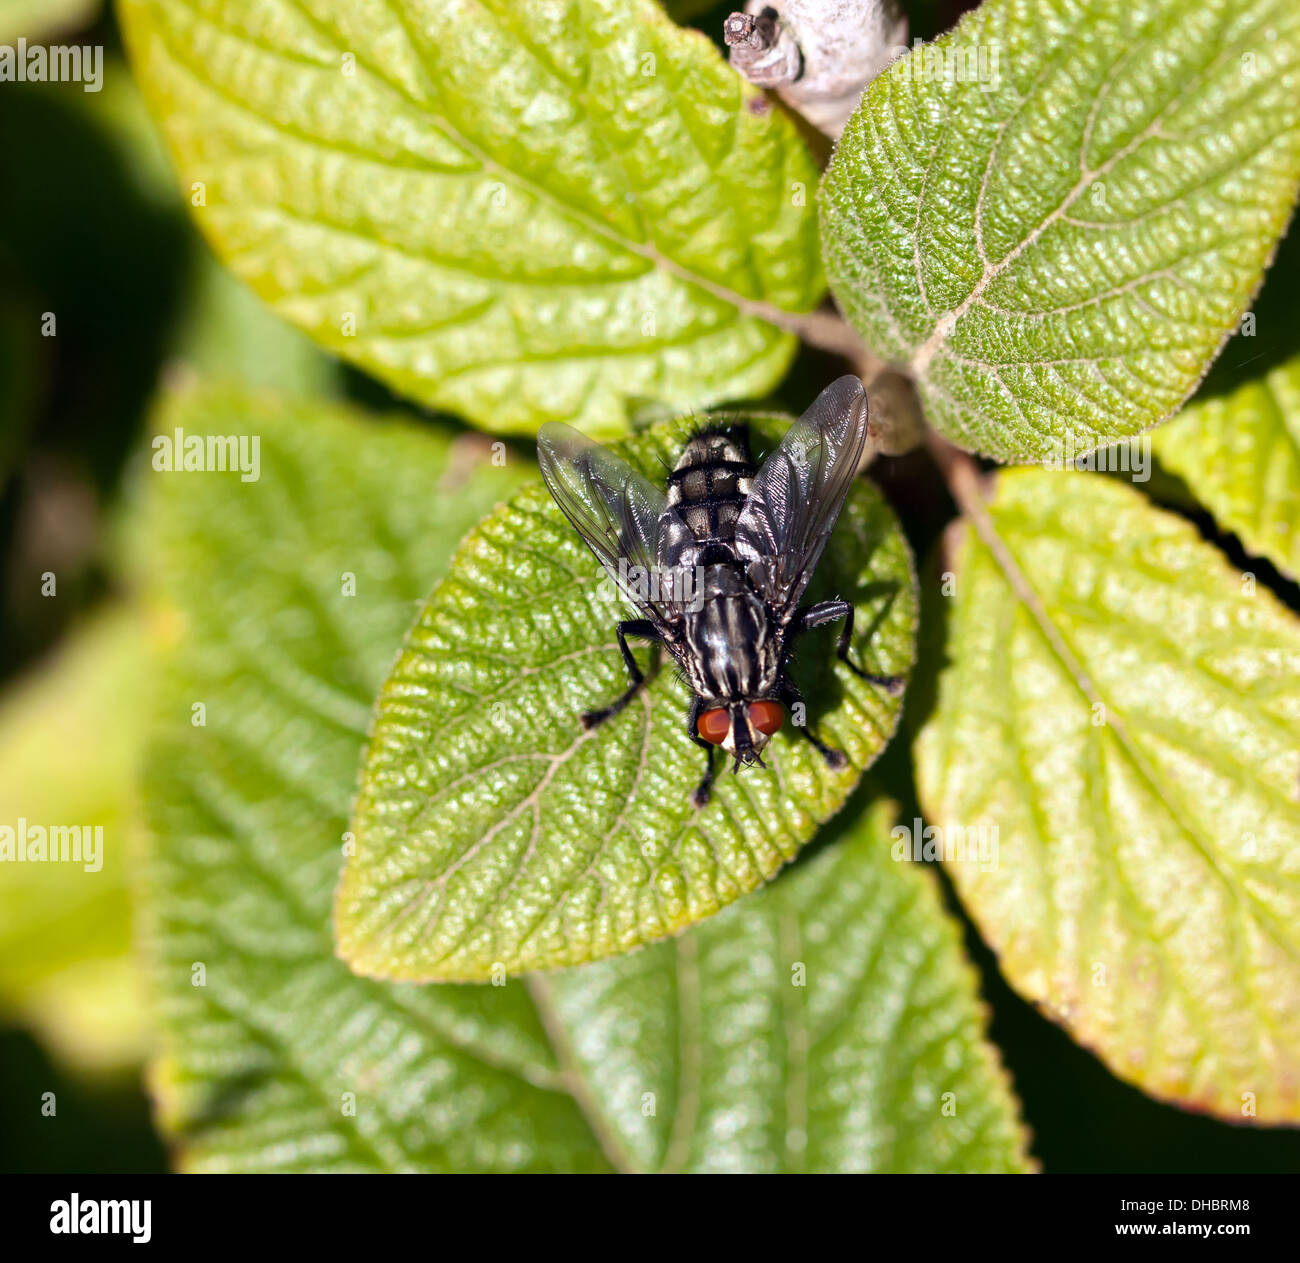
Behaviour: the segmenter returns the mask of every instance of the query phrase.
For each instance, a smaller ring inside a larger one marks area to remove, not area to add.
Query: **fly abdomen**
[[[705,431],[690,440],[668,479],[667,503],[678,511],[697,540],[702,543],[730,543],[734,537],[736,521],[750,492],[755,471],[750,456],[743,426]]]
[[[699,609],[688,615],[685,626],[685,668],[691,685],[699,696],[709,699],[744,699],[761,696],[774,684],[775,661],[772,657],[768,623],[763,604],[745,582],[743,569],[736,562],[706,566],[701,590]]]

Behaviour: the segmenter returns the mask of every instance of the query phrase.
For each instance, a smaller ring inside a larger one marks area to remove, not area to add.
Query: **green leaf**
[[[915,371],[928,416],[950,439],[1001,460],[1059,460],[1142,430],[1171,415],[1196,386],[1249,302],[1291,213],[1300,179],[1300,8],[1291,0],[989,0],[933,45],[904,58],[872,84],[847,129],[824,179],[820,197],[826,267],[839,304],[876,352]]]
[[[532,432],[549,417],[608,432],[623,430],[643,399],[689,406],[762,393],[779,379],[794,349],[794,338],[771,322],[814,307],[822,293],[815,216],[806,196],[818,173],[792,122],[779,112],[748,108],[761,94],[733,73],[704,35],[675,27],[653,0],[586,0],[560,7],[538,0],[474,4],[427,0],[225,3],[125,0],[120,9],[135,70],[177,156],[185,189],[203,185],[196,217],[224,260],[266,300],[322,343],[423,403],[457,411],[490,430]]]
[[[165,1130],[180,1141],[183,1165],[196,1170],[477,1170],[734,1169],[1020,1169],[1025,1163],[1013,1101],[989,1046],[955,925],[942,913],[930,875],[888,860],[888,807],[879,803],[768,889],[676,942],[528,985],[411,988],[356,977],[334,956],[329,921],[355,768],[364,742],[369,700],[392,661],[417,593],[446,568],[462,525],[524,471],[475,463],[440,431],[359,425],[340,410],[268,404],[210,392],[172,403],[160,421],[162,431],[260,434],[263,476],[255,485],[217,474],[151,474],[148,538],[159,554],[163,607],[171,633],[146,784],[152,855],[143,900],[165,1052],[154,1073]],[[343,571],[357,574],[356,596],[339,595]],[[449,478],[461,487],[457,498],[433,494]],[[203,727],[192,722],[194,703],[205,704]]]
[[[1296,356],[1263,376],[1238,388],[1230,395],[1193,402],[1176,420],[1153,435],[1153,451],[1163,466],[1181,477],[1222,527],[1237,534],[1249,552],[1266,558],[1291,579],[1300,576],[1300,356]]]
[[[612,631],[626,609],[603,581],[598,565],[539,481],[477,528],[462,545],[448,579],[431,594],[381,694],[352,827],[358,842],[340,883],[337,924],[340,953],[362,974],[405,980],[472,980],[599,959],[671,934],[712,914],[773,876],[837,809],[896,728],[902,699],[863,681],[832,657],[833,629],[806,643],[798,679],[809,704],[809,723],[851,760],[834,774],[807,741],[787,730],[772,740],[769,771],[720,776],[708,807],[698,811],[689,801],[706,757],[685,732],[689,694],[664,667],[622,714],[591,731],[582,731],[580,713],[602,706],[623,691],[627,675]],[[820,590],[841,594],[856,605],[855,661],[879,675],[906,675],[914,659],[915,599],[910,553],[888,506],[873,485],[861,480],[852,491],[819,572]],[[682,418],[628,440],[617,449],[641,472],[660,481],[699,422]],[[771,418],[751,418],[760,444],[774,444],[784,426]]]
[[[20,829],[32,842],[39,827],[50,845],[51,829],[78,829],[78,840],[102,829],[97,846],[80,860],[0,862],[0,1008],[7,1017],[33,1026],[64,1060],[86,1070],[109,1070],[141,1059],[146,1041],[143,1008],[131,955],[131,918],[126,884],[134,821],[131,785],[144,736],[146,673],[142,617],[135,611],[114,607],[73,633],[53,658],[6,693],[0,712],[0,826],[15,849]]]
[[[144,787],[152,855],[143,906],[162,1023],[164,1058],[154,1071],[164,1125],[185,1143],[185,1165],[200,1170],[475,1169],[600,1169],[604,1164],[571,1100],[556,1089],[557,1069],[523,988],[434,992],[384,988],[355,977],[333,956],[329,910],[370,703],[424,589],[445,568],[456,538],[497,498],[519,484],[523,462],[494,468],[477,440],[397,426],[362,425],[350,413],[305,402],[271,405],[226,392],[190,395],[172,403],[159,420],[161,433],[253,433],[260,437],[261,477],[251,484],[220,473],[155,473],[147,525],[161,589],[175,624]],[[355,577],[355,596],[344,596],[348,574]]]
[[[933,877],[889,858],[893,805],[878,801],[849,829],[835,827],[832,839],[768,888],[672,941],[626,957],[531,981],[533,992],[557,1018],[595,1110],[604,1119],[626,1167],[643,1171],[742,1172],[1004,1172],[1030,1169],[1013,1100],[995,1055],[979,1036],[985,1017],[975,999],[975,976],[962,954],[959,927],[944,913]]]
[[[949,863],[957,890],[1013,985],[1099,1055],[1116,1074],[1157,1096],[1233,1119],[1300,1120],[1300,777],[1300,624],[1271,594],[1235,571],[1185,523],[1109,477],[1021,471],[1000,475],[981,539],[967,531],[948,565],[956,583],[937,702],[915,745],[918,791],[929,821],[940,829],[996,829],[997,864]]]

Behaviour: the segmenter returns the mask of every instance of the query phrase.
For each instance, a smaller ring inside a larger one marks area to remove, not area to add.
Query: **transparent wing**
[[[541,427],[538,439],[538,457],[542,475],[557,504],[628,599],[664,623],[678,622],[680,612],[670,578],[664,579],[669,542],[691,534],[679,514],[669,509],[665,494],[603,446],[566,424],[551,421]]]
[[[803,594],[828,541],[862,457],[867,438],[867,401],[862,383],[854,376],[843,376],[826,388],[792,427],[761,467],[735,526],[735,544],[756,587],[775,613],[792,610]]]

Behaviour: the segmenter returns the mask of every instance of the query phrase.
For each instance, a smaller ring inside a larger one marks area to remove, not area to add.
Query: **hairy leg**
[[[847,765],[847,757],[844,753],[825,744],[813,732],[807,723],[794,725],[797,731],[817,749],[832,770],[839,770]],[[796,705],[803,706],[806,715],[806,705],[799,690],[789,678],[783,677],[777,682],[778,698],[788,710],[792,710]]]
[[[616,628],[618,644],[630,678],[629,687],[614,701],[606,707],[584,713],[581,718],[582,726],[588,730],[597,726],[621,712],[644,684],[645,680],[627,644],[626,637],[631,635],[654,642],[662,642],[662,637],[653,623],[643,618],[621,621]]]
[[[696,808],[702,808],[709,801],[712,783],[715,775],[714,766],[714,746],[699,736],[698,729],[698,720],[703,708],[703,701],[698,697],[693,697],[687,721],[687,731],[693,742],[706,751],[706,767],[704,775],[691,796],[691,801]]]
[[[855,614],[853,606],[847,602],[839,599],[823,601],[806,607],[798,611],[790,627],[790,636],[796,636],[812,629],[840,619],[844,621],[836,648],[837,657],[861,678],[882,688],[895,695],[902,692],[905,682],[902,676],[882,676],[865,671],[852,662],[847,654],[853,631]]]

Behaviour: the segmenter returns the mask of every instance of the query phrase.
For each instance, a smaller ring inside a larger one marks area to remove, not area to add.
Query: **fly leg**
[[[797,731],[809,741],[821,754],[827,765],[833,770],[840,770],[848,764],[847,756],[842,752],[827,745],[814,734],[807,722],[794,725]],[[806,719],[806,706],[798,689],[789,678],[783,677],[778,680],[777,689],[778,700],[793,714],[796,706],[801,707]]]
[[[691,796],[691,802],[698,809],[706,805],[710,797],[712,783],[714,779],[714,746],[699,736],[698,729],[698,721],[703,708],[702,699],[693,696],[687,722],[687,731],[693,742],[706,751],[706,768],[704,776]]]
[[[621,712],[644,684],[644,676],[637,664],[626,642],[626,636],[632,635],[654,642],[662,642],[662,637],[657,628],[649,620],[641,619],[624,620],[617,624],[616,633],[620,650],[630,678],[629,686],[614,702],[600,709],[584,713],[581,717],[582,726],[589,730]]]
[[[839,638],[836,651],[837,657],[862,679],[885,689],[892,695],[899,695],[903,690],[905,681],[903,676],[882,676],[864,671],[849,659],[848,651],[854,624],[854,607],[847,601],[837,599],[823,601],[803,608],[797,612],[790,628],[790,635],[797,635],[827,623],[843,618],[844,622]]]

